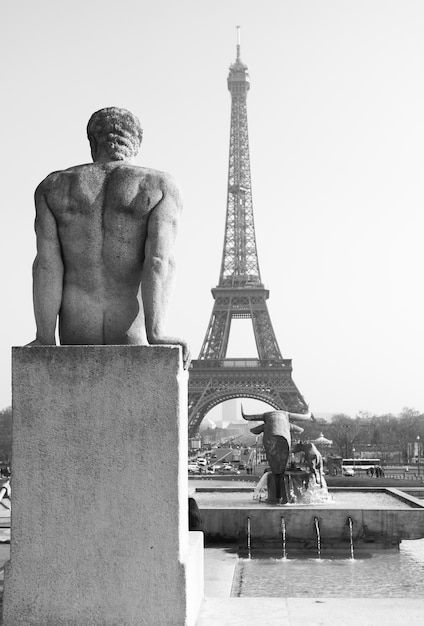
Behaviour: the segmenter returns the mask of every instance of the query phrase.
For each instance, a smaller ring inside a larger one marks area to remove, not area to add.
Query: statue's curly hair
[[[134,157],[138,152],[141,144],[143,132],[138,118],[129,111],[125,109],[116,107],[111,107],[102,109],[92,114],[87,126],[87,135],[89,139],[93,138],[98,144],[103,144],[109,156],[114,160],[123,160]]]

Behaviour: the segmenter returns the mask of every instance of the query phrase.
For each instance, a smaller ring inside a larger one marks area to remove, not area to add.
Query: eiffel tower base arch
[[[221,359],[219,360],[194,360],[191,366],[189,380],[189,396],[188,400],[189,412],[189,436],[193,436],[198,430],[203,419],[212,408],[225,401],[235,398],[249,398],[265,402],[275,409],[284,410],[300,413],[307,412],[308,406],[292,379],[292,369],[291,360],[285,359],[276,361],[255,359]]]

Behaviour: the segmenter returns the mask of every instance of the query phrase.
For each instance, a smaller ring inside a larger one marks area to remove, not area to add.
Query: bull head
[[[256,435],[263,433],[263,443],[266,451],[267,459],[273,473],[280,474],[285,471],[287,463],[291,441],[291,432],[299,433],[303,432],[303,428],[291,423],[290,420],[306,421],[312,418],[312,413],[303,414],[293,413],[287,411],[277,410],[267,412],[260,414],[246,415],[241,407],[242,417],[248,421],[260,421],[263,423],[249,430]]]

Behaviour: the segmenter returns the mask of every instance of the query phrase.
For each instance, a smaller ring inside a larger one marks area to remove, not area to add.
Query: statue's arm
[[[179,191],[172,179],[168,178],[161,199],[149,215],[141,284],[147,338],[150,345],[165,344],[181,345],[183,349],[183,359],[185,368],[189,366],[190,358],[189,349],[186,341],[180,338],[169,336],[165,334],[164,326],[169,303],[175,280],[175,267],[174,250],[180,215],[182,208],[182,203]]]
[[[64,270],[56,221],[46,201],[43,183],[35,191],[35,201],[36,213],[35,226],[37,246],[37,254],[33,266],[33,301],[37,332],[33,345],[56,345],[55,334],[57,319],[62,300],[63,278]]]

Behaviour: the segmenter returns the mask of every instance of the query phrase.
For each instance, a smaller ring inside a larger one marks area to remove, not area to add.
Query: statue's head
[[[125,109],[114,107],[110,107],[101,109],[93,114],[90,119],[87,126],[87,133],[90,143],[93,160],[96,160],[96,156],[100,150],[105,151],[111,160],[129,160],[136,156],[139,150],[141,144],[143,132],[138,118],[129,111]]]

